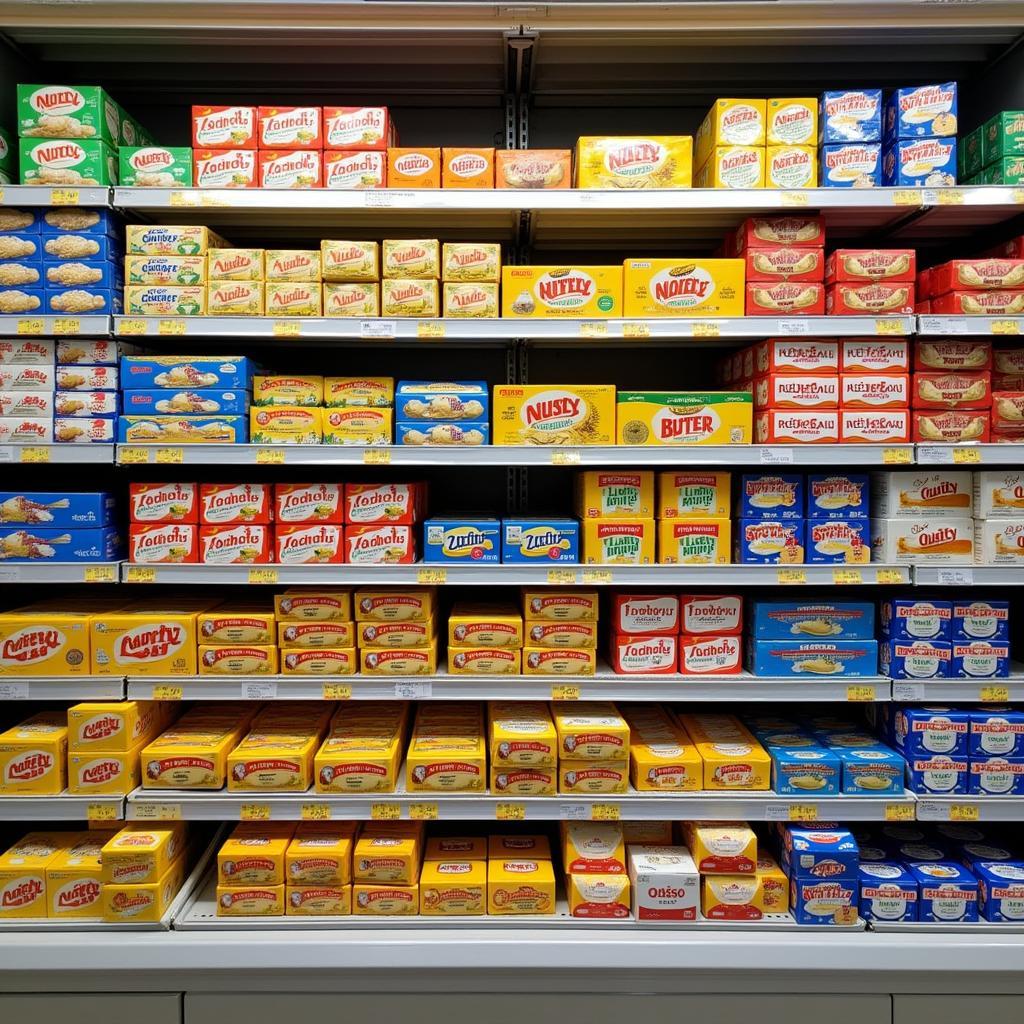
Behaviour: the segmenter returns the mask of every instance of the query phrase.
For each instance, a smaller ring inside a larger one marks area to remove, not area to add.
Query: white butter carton
[[[974,486],[971,472],[946,470],[922,471],[882,471],[871,474],[871,515],[880,518],[909,517],[970,517],[973,513]]]
[[[1013,565],[1024,566],[1024,517],[1013,519],[975,519],[975,543],[974,560],[977,565]]]
[[[675,921],[696,920],[699,901],[699,874],[689,850],[683,846],[652,846],[628,845],[628,869],[632,894],[632,912],[635,920],[668,920]]]
[[[995,517],[1004,518],[1024,518],[1024,471],[1010,470],[996,470],[974,472],[974,486],[973,490],[974,514],[979,520]]]
[[[871,523],[871,561],[892,564],[971,564],[974,559],[974,519],[968,517],[946,518],[923,515],[916,518],[872,518]]]

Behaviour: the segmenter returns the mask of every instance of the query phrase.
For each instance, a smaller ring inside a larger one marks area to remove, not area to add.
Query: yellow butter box
[[[314,407],[322,405],[324,401],[324,377],[317,375],[273,375],[254,375],[253,380],[253,404],[257,406],[307,406]]]
[[[323,285],[323,316],[328,317],[378,317],[380,313],[380,285],[375,282],[351,282],[339,283],[334,282]]]
[[[231,886],[254,885],[277,885],[285,883],[285,856],[292,840],[287,835],[258,829],[248,828],[231,835],[222,845],[217,855],[218,883]]]
[[[128,823],[101,848],[102,882],[113,884],[138,884],[157,881],[164,875],[171,864],[183,854],[186,846],[186,828],[183,822],[165,822],[149,824],[141,822]]]
[[[241,729],[234,724],[211,722],[207,725],[171,728],[144,747],[142,754],[142,788],[163,789],[220,789],[225,785],[227,753],[239,742]]]
[[[614,705],[609,702],[582,701],[571,705],[553,704],[552,709],[557,735],[560,761],[627,761],[629,756],[630,727]]]
[[[502,318],[608,318],[621,316],[623,280],[621,266],[562,265],[558,266],[505,266],[502,270]]]
[[[192,256],[173,256],[159,257],[130,255],[125,258],[125,282],[132,285],[149,285],[204,284],[207,279],[207,259],[206,255]]]
[[[715,147],[731,146],[764,147],[766,142],[767,120],[767,101],[763,99],[745,99],[721,98],[716,100],[699,127],[694,140],[696,166],[702,165]]]
[[[278,673],[278,647],[272,644],[243,644],[219,645],[200,645],[198,651],[199,675],[222,675],[231,676],[272,675]]]
[[[745,822],[684,821],[682,825],[683,836],[699,872],[703,874],[733,874],[752,875],[756,872],[758,853],[756,834]]]
[[[47,895],[46,870],[53,863],[60,851],[72,842],[66,833],[39,831],[26,834],[0,856],[0,919],[19,918],[47,918]]]
[[[289,844],[285,857],[285,876],[289,885],[323,885],[338,886],[351,884],[355,829],[344,827],[346,823],[313,829],[301,826]]]
[[[331,647],[348,648],[354,647],[356,643],[354,622],[337,620],[315,620],[300,622],[281,621],[277,623],[277,641],[280,648],[327,648]]]
[[[104,833],[83,833],[77,838],[68,837],[71,844],[57,853],[45,868],[48,917],[59,919],[100,918],[102,912],[101,895],[101,873],[100,850],[103,844]]]
[[[0,676],[66,676],[90,674],[90,650],[89,635],[92,616],[89,612],[58,612],[43,608],[35,609],[30,607],[0,614]]]
[[[291,588],[274,596],[275,614],[278,621],[297,622],[339,620],[351,621],[353,617],[352,591],[338,589],[322,590],[311,588]]]
[[[581,561],[585,564],[654,564],[656,559],[655,524],[653,519],[614,518],[610,519],[587,519],[582,522],[582,554]]]
[[[729,518],[731,514],[731,473],[706,470],[669,470],[658,473],[655,517],[659,519],[688,518]]]
[[[282,916],[285,910],[285,885],[271,886],[228,886],[219,884],[216,889],[217,909],[217,917],[259,917]]]
[[[537,859],[527,854],[520,858],[505,857],[489,860],[487,867],[488,915],[534,915],[555,913],[555,877],[550,859]]]
[[[229,603],[221,608],[198,616],[199,643],[220,645],[241,644],[273,644],[277,635],[274,611],[264,611],[261,606],[248,607],[240,603]]]
[[[322,409],[323,435],[323,443],[331,445],[369,445],[390,444],[393,439],[393,412],[392,408],[347,407]]]
[[[419,913],[425,916],[481,916],[486,913],[487,893],[487,865],[485,861],[445,859],[424,862],[419,884],[420,902]]]
[[[337,407],[392,407],[394,402],[394,377],[326,377],[325,382],[325,403],[328,408]]]
[[[817,151],[813,145],[769,145],[766,150],[765,175],[765,188],[792,189],[815,188],[818,182],[818,162]]]
[[[177,226],[144,224],[126,226],[126,250],[127,254],[150,255],[205,255],[210,248],[227,247],[225,240],[205,226],[193,225]]]
[[[353,884],[353,914],[357,916],[416,916],[419,912],[419,899],[418,884],[403,886],[387,884]]]
[[[623,316],[630,318],[670,317],[742,317],[745,309],[745,265],[742,259],[685,259],[626,259],[623,266]]]
[[[288,648],[280,650],[280,667],[282,674],[295,675],[355,675],[358,664],[358,655],[355,647],[345,648],[332,647],[307,649],[297,648]]]
[[[629,763],[620,761],[560,761],[558,770],[559,782],[558,792],[562,794],[596,793],[613,794],[622,794],[628,792],[629,774]]]
[[[558,753],[557,733],[547,704],[537,701],[491,701],[488,706],[489,751],[492,768],[503,770],[507,767],[546,767],[556,765]]]
[[[699,791],[703,784],[703,763],[699,753],[684,730],[659,706],[632,706],[624,715],[630,727],[630,776],[634,788],[640,791]]]
[[[357,883],[389,883],[393,885],[413,885],[418,878],[422,845],[417,834],[409,830],[402,829],[390,834],[377,831],[365,833],[356,840],[353,855],[353,881]]]
[[[499,767],[492,765],[490,772],[490,789],[491,795],[499,798],[535,796],[554,796],[557,792],[558,777],[556,766],[513,766]]]
[[[442,247],[442,280],[446,282],[486,282],[496,284],[500,282],[501,266],[501,247],[499,243],[458,243],[445,242]]]
[[[320,444],[323,438],[323,409],[308,407],[276,405],[250,408],[250,439],[252,444]]]
[[[351,884],[307,884],[305,885],[287,885],[285,891],[286,916],[349,916],[352,912],[353,889]]]
[[[409,793],[441,792],[479,792],[485,790],[487,781],[486,745],[483,735],[470,727],[452,726],[449,736],[427,736],[414,732],[408,750],[406,762],[406,788]]]
[[[265,279],[269,282],[297,281],[306,282],[320,282],[322,277],[321,268],[321,254],[319,250],[296,250],[268,249],[265,253]]]
[[[575,511],[579,518],[596,518],[631,517],[648,518],[654,516],[654,471],[608,470],[595,470],[578,473],[575,482]]]
[[[614,443],[616,388],[612,385],[563,385],[496,385],[493,390],[492,415],[492,440],[494,445],[610,445]]]
[[[552,649],[567,648],[596,648],[597,642],[598,626],[596,622],[580,621],[566,622],[527,619],[525,623],[525,640],[531,647]]]
[[[228,791],[273,791],[302,792],[312,785],[314,756],[320,745],[320,736],[315,732],[304,734],[263,734],[254,732],[249,734],[227,757]]]
[[[711,739],[698,737],[701,733],[692,728],[694,715],[683,715],[681,721],[693,739],[697,750],[704,762],[704,788],[718,790],[766,790],[770,788],[771,763],[769,755],[749,733],[732,738]]]
[[[438,239],[405,239],[399,240],[385,239],[382,244],[382,278],[387,279],[439,279],[441,264],[440,244]]]
[[[448,649],[456,648],[485,646],[490,648],[501,647],[521,647],[523,643],[523,617],[512,605],[457,602],[453,608],[448,621]]]
[[[67,780],[68,727],[66,711],[43,711],[0,734],[0,793],[7,795],[16,794],[57,795],[65,791]]]
[[[260,282],[265,278],[264,248],[211,248],[207,254],[207,276],[210,281],[241,281]]]
[[[752,394],[748,392],[632,392],[620,391],[617,396],[617,436],[619,444],[648,446],[687,445],[750,444],[753,422]]]
[[[658,540],[657,547],[659,564],[691,564],[696,565],[727,564],[731,562],[732,549],[731,540],[731,519],[702,517],[697,519],[681,518],[658,521]]]
[[[376,282],[380,276],[379,242],[373,241],[348,241],[322,240],[321,245],[321,259],[323,280],[327,282]]]
[[[381,283],[381,315],[385,317],[431,318],[440,316],[439,283],[434,279],[396,278],[385,278]]]
[[[627,874],[627,853],[624,840],[622,825],[617,822],[603,822],[563,821],[559,827],[563,867],[567,874]]]
[[[374,621],[398,621],[406,620],[426,622],[433,617],[436,605],[436,591],[430,587],[396,588],[358,589],[354,596],[355,617],[357,622]]]
[[[523,675],[591,676],[596,674],[596,650],[592,648],[576,647],[536,647],[527,645],[523,650]]]
[[[799,98],[769,98],[766,103],[766,142],[768,146],[783,145],[800,145],[815,146],[818,141],[818,109],[819,101],[817,97],[803,97]]]
[[[568,897],[570,916],[592,920],[609,919],[628,919],[631,915],[630,880],[627,874],[569,874],[568,879]]]
[[[177,610],[172,602],[166,609],[109,612],[94,618],[91,624],[92,673],[100,675],[197,675],[197,628],[198,610]]]
[[[397,785],[398,771],[404,749],[401,739],[396,731],[390,730],[373,735],[368,729],[364,735],[332,734],[325,741],[314,757],[316,792],[393,792]]]
[[[158,702],[146,701],[125,701],[121,702],[95,702],[73,705],[67,711],[68,737],[68,748],[70,752],[100,750],[105,752],[130,749],[141,740],[155,735],[161,724],[160,708]]]
[[[159,285],[147,285],[143,286],[126,286],[124,290],[124,313],[130,315],[176,316],[191,316],[204,315],[206,308],[207,285],[181,286]]]
[[[418,648],[398,648],[383,650],[360,648],[360,670],[363,674],[380,675],[434,675],[437,667],[437,641],[433,640],[429,646]]]
[[[746,189],[763,188],[765,184],[765,148],[761,146],[737,146],[715,146],[696,174],[695,187],[700,188],[735,189]]]
[[[454,318],[494,318],[499,316],[499,284],[484,282],[445,282],[443,286],[443,312],[445,317]]]
[[[207,286],[206,316],[262,316],[264,309],[264,287],[261,281],[210,281]]]
[[[764,900],[764,886],[760,875],[740,875],[718,874],[701,876],[701,912],[704,918],[710,920],[760,920],[767,911]]]
[[[503,647],[462,647],[449,651],[448,664],[448,672],[452,675],[520,675],[522,670],[521,650],[517,648]]]
[[[757,876],[761,885],[764,913],[786,913],[789,909],[789,880],[775,860],[767,853],[759,852],[757,862]]]
[[[427,839],[424,855],[424,862],[456,860],[486,862],[488,858],[487,848],[488,839],[478,836],[433,836]]]
[[[93,750],[68,753],[67,792],[75,794],[114,794],[125,795],[138,787],[141,776],[140,758],[143,749],[149,741],[149,737],[143,737],[128,751],[111,751]]]
[[[598,618],[598,595],[596,590],[559,590],[543,589],[535,590],[525,589],[522,594],[525,617],[532,620],[564,622],[569,621],[579,621],[596,622]]]
[[[320,282],[302,282],[298,281],[276,282],[268,281],[265,285],[265,315],[269,317],[318,317],[322,315],[322,286]]]
[[[691,186],[693,163],[693,139],[689,136],[672,136],[614,137],[579,137],[576,150],[575,183],[578,189],[606,189],[610,188],[633,189],[686,188]]]

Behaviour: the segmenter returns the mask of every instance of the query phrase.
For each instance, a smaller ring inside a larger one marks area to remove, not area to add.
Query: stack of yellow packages
[[[207,227],[199,225],[127,225],[126,230],[126,251],[124,309],[126,315],[181,316],[198,316],[207,313],[208,252],[212,249],[227,249],[228,243]]]
[[[490,772],[490,791],[493,796],[552,796],[556,794],[557,783],[558,739],[548,706],[541,701],[490,701],[488,705],[488,721]]]
[[[489,915],[554,915],[556,910],[555,878],[549,841],[544,835],[490,835],[488,842],[487,888]]]
[[[361,673],[374,675],[434,675],[437,665],[436,592],[431,588],[381,588],[358,590],[355,595],[355,609]]]
[[[689,792],[702,790],[703,784],[703,759],[683,728],[660,705],[634,704],[620,709],[630,728],[630,778],[633,788],[638,791],[668,791]]]
[[[575,488],[575,510],[582,523],[582,542],[581,561],[587,564],[654,564],[656,551],[654,473],[650,471],[597,471],[584,471],[577,476]]]
[[[324,821],[299,823],[285,853],[285,914],[295,916],[344,916],[352,913],[352,875],[353,853],[359,823],[349,821],[335,822]]]
[[[262,316],[264,312],[266,279],[265,268],[265,250],[261,248],[225,248],[210,248],[207,258],[206,314],[212,316]]]
[[[314,757],[330,722],[331,705],[320,706],[296,702],[269,704],[254,718],[249,732],[227,756],[228,791],[306,792],[313,782]]]
[[[631,915],[630,884],[626,862],[626,850],[622,825],[609,822],[561,822],[561,830],[563,865],[566,875],[566,888],[571,916],[589,919],[628,919]]]
[[[322,412],[325,444],[374,445],[392,443],[394,435],[394,378],[381,376],[371,377],[327,377],[324,381],[324,394],[325,408]],[[351,513],[346,508],[346,517]]]
[[[525,590],[522,596],[525,625],[523,657],[523,671],[525,675],[593,676],[596,672],[596,655],[599,607],[597,591],[572,589],[564,590],[543,588],[535,590]]]
[[[381,315],[385,317],[430,318],[440,316],[439,282],[441,263],[439,239],[385,239],[382,244],[381,267]]]
[[[487,782],[487,748],[482,704],[468,702],[455,702],[444,704],[421,704],[417,710],[406,760],[406,789],[409,794],[437,792],[484,792]]]
[[[333,718],[327,737],[316,754],[314,761],[316,790],[321,793],[342,792],[394,792],[404,751],[404,742],[409,707],[403,702],[388,702],[343,703]]]
[[[432,837],[427,840],[420,880],[420,914],[426,916],[483,916],[487,909],[487,840],[481,837],[454,837]]]
[[[518,674],[522,672],[522,652],[524,637],[523,616],[512,604],[460,602],[453,607],[448,624],[448,673],[455,675],[497,675]]]
[[[630,766],[630,727],[612,702],[575,702],[570,704],[552,704],[552,712],[557,734],[559,757],[559,792],[563,794],[621,794],[627,792]]]
[[[280,669],[284,675],[351,675],[356,672],[355,625],[353,618],[352,593],[346,590],[329,590],[291,589],[275,596],[276,637],[280,653]]]
[[[265,314],[269,317],[317,317],[323,315],[321,252],[317,250],[269,249],[265,253]]]
[[[394,916],[417,915],[419,911],[419,884],[424,835],[423,823],[419,821],[372,821],[364,825],[355,844],[353,860],[353,914],[360,916]]]
[[[274,612],[260,605],[227,603],[213,611],[201,613],[198,618],[198,666],[200,675],[275,675],[279,669]]]
[[[184,883],[188,867],[188,838],[185,822],[161,822],[152,824],[132,822],[110,839],[101,849],[102,907],[104,921],[159,921]]]
[[[238,825],[222,845],[217,855],[217,916],[279,916],[285,913],[285,856],[296,828],[293,822],[244,822]]]
[[[250,439],[253,444],[320,444],[323,440],[324,377],[317,375],[260,375],[253,376],[252,405],[249,410]]]
[[[58,795],[65,790],[67,783],[68,728],[67,713],[63,711],[43,711],[0,733],[0,794],[7,795],[19,794]]]
[[[444,243],[442,251],[443,308],[445,317],[460,318],[499,317],[499,283],[501,276],[501,248],[499,243]]]
[[[707,713],[679,714],[679,721],[692,740],[703,762],[703,789],[708,790],[766,790],[770,789],[771,763],[769,755],[753,735],[732,715]]]
[[[68,737],[68,792],[80,794],[110,794],[125,795],[139,786],[142,749],[156,736],[167,721],[169,705],[159,702],[128,701],[85,703],[72,706],[67,713]]]
[[[658,473],[656,510],[658,539],[658,563],[663,564],[729,564],[732,558],[731,529],[731,473],[711,470],[671,470]]]
[[[322,240],[320,253],[323,284],[323,314],[328,317],[380,317],[380,247],[377,241]]]

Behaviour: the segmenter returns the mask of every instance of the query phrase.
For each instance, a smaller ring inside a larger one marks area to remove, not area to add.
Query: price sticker
[[[156,578],[156,571],[154,567],[140,566],[128,566],[126,570],[125,581],[129,583],[148,583],[155,582]]]
[[[113,565],[87,566],[84,572],[84,583],[102,583],[117,582],[117,567]]]
[[[571,570],[552,569],[547,572],[547,581],[549,585],[574,585],[576,581],[576,576],[575,572]]]
[[[616,803],[599,802],[591,804],[591,820],[598,821],[619,821],[621,817],[620,806]]]
[[[917,701],[925,699],[925,688],[924,684],[918,683],[905,683],[893,681],[893,699],[897,701]]]
[[[881,568],[876,571],[876,582],[879,584],[900,584],[905,582],[904,575],[902,571],[898,569],[883,569]]]
[[[571,804],[562,804],[560,808],[560,818],[563,820],[589,820],[589,809],[587,804],[573,803]]]
[[[579,685],[567,684],[553,684],[551,690],[551,699],[557,701],[572,701],[579,700],[581,695],[581,689]]]
[[[876,335],[891,335],[902,336],[906,333],[906,329],[904,325],[899,319],[879,318],[875,323]]]
[[[443,338],[445,335],[445,323],[439,320],[426,320],[417,322],[417,337],[421,339],[432,339]]]
[[[122,318],[117,320],[116,329],[117,336],[144,336],[147,332],[147,324],[145,320],[133,318]]]
[[[398,804],[377,802],[371,804],[371,820],[399,820],[401,816],[400,807]]]
[[[926,203],[933,205],[960,205],[964,203],[965,196],[962,190],[946,188],[948,189],[927,189],[923,190],[923,196]]]
[[[876,697],[876,691],[874,685],[862,684],[857,685],[849,685],[847,688],[847,701],[854,702],[873,702]]]
[[[862,575],[859,569],[833,569],[833,583],[837,585],[855,585],[863,582]]]
[[[938,569],[936,572],[938,584],[942,586],[972,586],[974,582],[973,572],[973,568],[963,568],[961,569]]]
[[[200,197],[197,193],[193,193],[180,191],[171,191],[169,198],[169,205],[172,207],[191,207],[198,206],[200,202]]]
[[[259,448],[255,454],[255,461],[257,465],[281,465],[285,463],[285,452],[283,448]]]
[[[186,322],[182,319],[167,319],[161,318],[158,323],[158,335],[163,336],[181,336],[186,334]]]
[[[811,325],[807,319],[783,319],[778,322],[778,333],[782,335],[805,335],[810,333]]]
[[[720,329],[718,324],[707,322],[694,322],[691,327],[691,336],[696,337],[720,337]]]
[[[650,324],[639,322],[625,322],[622,326],[622,337],[629,339],[645,339],[651,336]]]
[[[352,690],[351,685],[347,684],[331,683],[324,683],[322,689],[322,695],[324,700],[349,700],[352,696]]]
[[[608,334],[608,327],[607,323],[598,321],[585,321],[580,323],[579,328],[580,336],[586,338],[606,337]]]
[[[978,805],[974,804],[951,804],[949,808],[949,821],[966,821],[973,822],[978,821],[980,817],[980,813]]]
[[[436,569],[419,569],[417,573],[417,583],[425,585],[434,585],[445,584],[447,580],[446,570],[442,568]]]
[[[1007,702],[1009,699],[1009,689],[1007,686],[993,685],[988,685],[980,687],[979,696],[980,701],[985,702]]]
[[[19,452],[19,461],[22,463],[46,463],[50,462],[50,449],[47,447],[30,446],[21,448]]]
[[[278,686],[276,682],[270,681],[260,681],[258,682],[248,682],[242,683],[240,692],[242,700],[250,701],[255,700],[273,700],[277,699],[278,691]]]
[[[301,336],[301,324],[299,320],[275,320],[272,326],[272,336],[279,338],[295,338]]]
[[[140,464],[146,464],[149,460],[149,449],[141,447],[129,447],[119,446],[117,453],[117,459],[118,463],[123,465]]]
[[[58,205],[75,206],[79,204],[80,200],[80,193],[78,189],[64,188],[53,188],[51,191],[51,205],[58,206]]]
[[[807,581],[806,571],[804,569],[792,568],[781,568],[777,570],[777,582],[781,585],[794,585],[805,584]]]
[[[132,805],[132,816],[134,820],[179,820],[183,818],[181,804],[163,803],[137,803]]]
[[[886,803],[884,811],[886,821],[911,821],[915,819],[915,814],[914,805],[909,803]]]
[[[1003,320],[993,320],[990,325],[991,333],[997,335],[1018,335],[1020,332],[1019,320],[1013,320],[1005,319]]]
[[[248,582],[251,584],[278,584],[278,570],[275,568],[250,568],[248,575]]]
[[[39,335],[43,333],[44,321],[39,318],[26,318],[18,320],[16,330],[18,335]]]
[[[230,194],[219,190],[210,192],[204,191],[200,193],[200,205],[207,207],[227,207],[233,205],[233,198]]]
[[[331,809],[330,805],[323,803],[304,803],[301,808],[301,816],[302,820],[317,821],[326,821],[331,819]]]
[[[781,205],[785,207],[806,207],[809,203],[809,196],[807,192],[791,190],[784,190],[780,194]]]
[[[816,821],[818,818],[818,809],[817,805],[811,804],[790,804],[788,807],[788,816],[790,821]]]
[[[555,466],[570,466],[579,465],[581,461],[581,454],[579,450],[571,449],[555,450],[551,452],[551,464]]]
[[[610,570],[590,570],[584,569],[582,573],[582,584],[603,585],[612,583],[613,575]]]
[[[915,189],[904,189],[900,190],[895,190],[892,194],[892,199],[893,205],[916,206],[922,205],[922,194],[921,190]]]
[[[887,465],[910,464],[912,461],[912,450],[908,448],[895,447],[897,448],[885,448],[882,452],[882,462]]]
[[[1012,192],[1012,200],[1014,204],[1019,205],[1024,204],[1024,189],[1014,189]]]
[[[239,811],[239,818],[243,821],[268,821],[271,817],[271,809],[270,805],[264,804],[241,804]]]
[[[389,465],[391,462],[391,452],[389,448],[371,446],[364,449],[363,454],[363,465]]]
[[[957,447],[953,449],[952,458],[954,464],[976,464],[981,462],[981,453],[979,449],[975,447]]]
[[[27,700],[31,698],[30,684],[26,682],[16,682],[0,681],[0,701]]]
[[[366,339],[393,339],[396,335],[397,328],[395,320],[365,320],[360,322],[360,337]]]
[[[109,821],[118,820],[119,816],[119,805],[111,803],[91,803],[87,805],[86,817],[88,821]]]
[[[80,333],[81,325],[79,318],[56,318],[53,322],[53,334],[59,336],[76,335]]]
[[[413,820],[436,820],[438,817],[438,807],[436,803],[413,803],[409,805],[409,817]]]
[[[517,803],[511,803],[501,802],[496,805],[495,812],[496,820],[503,821],[520,821],[526,819],[526,810],[525,805]]]
[[[152,695],[152,700],[171,701],[179,701],[183,699],[184,693],[183,687],[179,685],[169,685],[159,684],[153,686]]]
[[[432,681],[406,681],[396,683],[394,689],[395,697],[404,700],[409,700],[430,699],[432,696]]]
[[[792,464],[794,460],[794,453],[792,448],[786,447],[781,447],[761,446],[759,452],[759,462],[763,465],[775,465]]]
[[[181,464],[184,460],[184,454],[182,448],[168,448],[157,448],[155,451],[155,462],[158,464]]]

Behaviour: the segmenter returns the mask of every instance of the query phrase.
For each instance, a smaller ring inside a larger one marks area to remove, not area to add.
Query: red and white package
[[[397,134],[387,107],[350,107],[329,106],[323,108],[323,144],[325,149],[338,150],[373,150],[384,152],[387,148],[398,144]]]
[[[993,370],[998,373],[1013,376],[1024,376],[1024,348],[996,348],[993,353]]]
[[[919,270],[916,277],[916,294],[919,301],[930,299],[932,293],[932,272],[930,268],[929,269]]]
[[[941,409],[960,410],[988,409],[991,405],[991,375],[988,371],[970,372],[917,372],[912,377],[912,406],[916,409]]]
[[[1014,431],[1019,432],[1024,431],[1024,391],[1001,391],[993,393],[992,418],[992,428],[1002,433]]]
[[[328,150],[323,153],[323,187],[327,189],[344,190],[360,190],[385,188],[387,184],[387,171],[386,156],[385,152],[344,150]]]
[[[781,280],[821,282],[824,278],[825,268],[824,248],[802,248],[785,246],[769,247],[755,247],[746,249],[743,255],[745,266],[745,278],[747,282],[760,281],[775,282]]]
[[[842,408],[895,409],[910,408],[910,374],[859,374],[845,373],[840,375],[840,403]]]
[[[820,282],[783,281],[777,283],[757,282],[746,285],[745,315],[789,316],[802,315],[825,315],[825,288]]]
[[[101,417],[90,418],[78,417],[56,418],[53,422],[54,441],[64,443],[112,443],[115,439],[116,422],[113,418]]]
[[[209,564],[265,564],[270,562],[270,548],[271,526],[244,523],[242,524],[200,526],[199,531],[200,561]]]
[[[413,483],[357,484],[347,482],[344,487],[343,521],[348,524],[358,525],[389,524],[411,525],[419,520],[421,502],[418,497],[419,484]]]
[[[195,187],[210,188],[256,188],[258,184],[258,168],[257,153],[255,149],[235,149],[233,150],[195,150],[193,154],[193,178]]]
[[[0,391],[0,417],[52,417],[54,413],[54,391]],[[118,398],[115,393],[114,399]]]
[[[322,155],[319,151],[311,149],[293,149],[291,150],[259,150],[259,177],[260,187],[274,189],[322,188]]]
[[[741,635],[743,626],[743,598],[738,595],[684,595],[680,595],[680,624],[682,633],[689,636],[724,635]]]
[[[342,512],[342,485],[338,483],[319,483],[317,484],[275,484],[274,489],[274,518],[276,522],[288,524],[309,523],[328,523],[339,524],[343,521]]]
[[[916,282],[916,252],[912,249],[837,249],[829,255],[825,269],[825,279],[827,283],[876,281],[897,282]]]
[[[854,316],[904,314],[914,313],[915,296],[913,280],[906,282],[873,281],[869,283],[838,283],[827,286],[825,292],[825,314],[830,315],[850,315]]]
[[[346,560],[343,541],[343,527],[337,524],[317,523],[316,524],[276,525],[274,533],[274,561],[283,564],[295,564],[342,563]]]
[[[991,316],[1018,315],[1024,313],[1024,289],[967,292],[962,290],[933,295],[931,313],[943,315],[987,315]]]
[[[196,483],[129,483],[129,513],[131,522],[152,523],[198,523],[198,488]]]
[[[875,410],[843,409],[840,413],[840,441],[847,443],[904,443],[910,441],[910,411],[905,409],[895,410]]]
[[[755,408],[800,409],[810,408],[821,409],[836,409],[839,404],[839,377],[835,375],[794,375],[772,374],[755,380],[754,401]]]
[[[408,564],[414,562],[417,556],[416,541],[416,527],[387,523],[378,525],[345,525],[345,562],[355,564]]]
[[[257,149],[257,112],[255,107],[231,106],[204,106],[192,106],[192,146],[194,150],[212,150]]]
[[[628,675],[675,674],[677,669],[678,653],[678,636],[674,634],[669,635],[641,634],[614,634],[611,639],[609,660],[614,673]]]
[[[679,601],[676,596],[661,594],[649,595],[615,594],[612,600],[612,631],[617,634],[671,635],[679,633]]]
[[[716,675],[736,675],[742,672],[742,638],[735,635],[716,635],[694,636],[682,635],[679,639],[679,661],[678,670],[680,674],[693,676]]]
[[[733,235],[726,238],[726,246],[729,256],[742,254],[749,247],[768,247],[781,246],[807,248],[822,248],[825,243],[825,230],[824,219],[821,215],[799,216],[750,216]]]
[[[955,259],[930,269],[930,294],[939,295],[956,291],[982,291],[1016,289],[1024,288],[1024,259],[1014,258],[984,258],[980,259]]]
[[[773,373],[792,373],[835,374],[839,368],[838,356],[839,346],[836,340],[815,339],[775,338],[756,343],[749,351],[753,357],[749,365],[744,361],[740,375],[757,376]]]
[[[272,522],[271,484],[215,484],[201,483],[199,489],[199,522],[203,525],[222,525],[238,523],[267,524]]]
[[[947,443],[986,442],[990,440],[990,411],[943,411],[939,410],[919,411],[915,410],[912,414],[912,438],[914,442],[931,443]]]
[[[839,443],[839,410],[766,410],[756,414],[754,422],[755,433],[754,442],[760,444]]]
[[[323,149],[323,125],[322,108],[317,106],[287,107],[261,107],[257,110],[258,130],[258,145],[260,149],[276,150]]]
[[[903,373],[908,371],[910,366],[909,343],[907,339],[851,338],[840,341],[840,373]]]
[[[941,340],[920,339],[914,345],[914,366],[916,370],[933,371],[957,370],[978,371],[989,370],[992,366],[992,342],[986,339]]]
[[[134,563],[148,564],[167,563],[194,563],[198,562],[198,527],[192,524],[174,523],[133,523],[129,527],[129,560]]]

